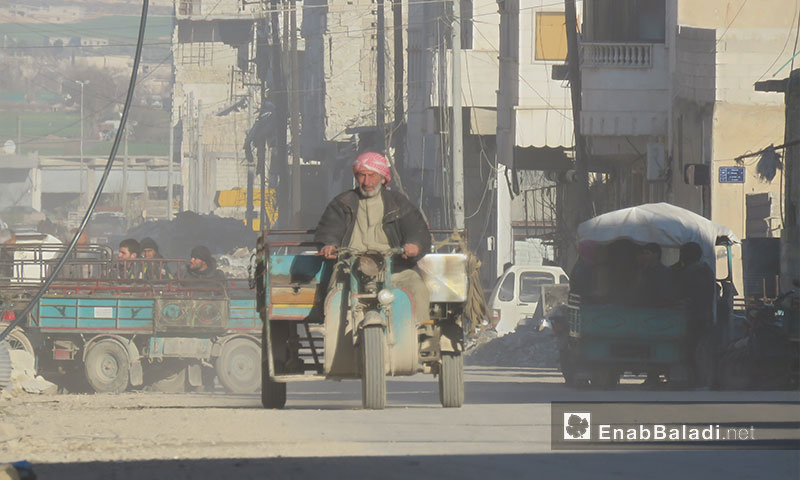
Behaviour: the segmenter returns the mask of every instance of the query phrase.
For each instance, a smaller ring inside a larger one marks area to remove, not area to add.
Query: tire
[[[559,348],[559,366],[566,385],[571,386],[576,386],[575,370],[576,371],[574,356],[574,352],[567,346]]]
[[[123,393],[129,386],[129,361],[126,349],[116,341],[107,338],[91,345],[86,355],[84,366],[87,380],[94,391],[100,393]]]
[[[360,346],[362,374],[362,405],[364,409],[380,410],[385,408],[386,396],[385,355],[384,335],[383,326],[368,326],[362,330]]]
[[[602,369],[592,373],[590,382],[593,387],[603,390],[607,390],[614,389],[619,383],[619,373],[609,369]]]
[[[718,376],[716,386],[724,390],[750,390],[754,385],[756,376],[753,371],[751,361],[743,352],[733,351],[725,354],[720,361]]]
[[[463,356],[457,353],[449,352],[442,352],[439,376],[439,395],[442,406],[446,408],[459,408],[463,405],[464,401],[463,364]]]
[[[9,334],[6,339],[11,350],[21,350],[26,352],[35,357],[35,353],[32,345],[30,341],[25,334],[20,328],[14,328]]]
[[[256,342],[243,338],[236,338],[224,344],[220,355],[216,361],[216,372],[221,384],[229,393],[244,394],[256,393],[260,385],[260,349]]]

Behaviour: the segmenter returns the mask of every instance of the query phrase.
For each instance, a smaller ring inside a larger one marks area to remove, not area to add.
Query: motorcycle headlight
[[[381,305],[390,305],[394,302],[395,298],[395,294],[391,290],[387,289],[382,289],[378,294],[378,300]]]

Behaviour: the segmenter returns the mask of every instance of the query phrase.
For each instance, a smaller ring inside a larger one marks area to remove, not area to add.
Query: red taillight
[[[15,320],[15,312],[10,310],[4,312],[2,317],[2,321],[5,322],[11,322]]]
[[[500,321],[501,313],[500,309],[493,309],[492,312],[492,316],[491,320],[492,328],[496,328],[496,327]]]
[[[72,352],[68,349],[64,349],[54,348],[53,353],[53,358],[56,360],[73,360]]]

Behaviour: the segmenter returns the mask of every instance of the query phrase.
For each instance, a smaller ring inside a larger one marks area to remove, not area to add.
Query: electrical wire
[[[795,5],[795,9],[794,14],[792,18],[792,23],[789,28],[787,34],[785,42],[781,50],[770,65],[759,78],[754,84],[762,80],[772,69],[778,61],[785,51],[791,38],[791,34],[795,29],[795,24],[800,18],[798,15],[798,11],[800,7],[800,0],[796,0]]]
[[[134,59],[133,66],[126,99],[116,137],[103,173],[98,183],[97,189],[81,222],[70,243],[59,259],[55,266],[37,292],[28,303],[23,310],[0,334],[0,341],[4,340],[12,330],[24,321],[51,285],[65,264],[70,255],[73,251],[85,229],[99,200],[106,182],[111,172],[118,148],[120,143],[132,102],[142,50],[146,23],[149,0],[143,0],[138,41]]]
[[[741,5],[737,12],[728,24],[723,32],[717,40],[715,44],[715,52],[716,48],[723,39],[748,2],[750,0],[743,0]]]
[[[564,113],[559,108],[555,106],[528,82],[526,78],[519,73],[517,75],[518,79],[523,81],[522,82],[529,88],[551,109],[563,117],[567,120],[572,121],[572,118]],[[499,52],[499,48],[495,47],[493,43],[482,33],[480,29],[477,29],[478,32],[491,47],[495,50]],[[497,64],[499,69],[499,61],[492,59]]]
[[[21,144],[27,144],[38,141],[38,140],[65,130],[79,124],[80,120],[76,121],[37,137],[21,142]],[[166,61],[174,55],[171,51],[161,62],[154,67],[137,82],[138,85],[151,75]],[[103,110],[118,102],[121,98],[113,99],[108,103],[99,109],[91,111],[84,117],[90,117],[99,113]]]

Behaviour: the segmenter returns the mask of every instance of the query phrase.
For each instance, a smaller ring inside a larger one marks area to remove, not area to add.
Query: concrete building
[[[217,213],[221,215],[244,218],[245,206],[220,207],[215,201],[218,192],[246,187],[248,167],[243,152],[244,140],[261,103],[261,93],[254,63],[249,61],[256,56],[256,27],[265,21],[261,5],[251,4],[244,8],[238,0],[223,0],[211,3],[198,0],[175,0],[176,23],[173,36],[174,50],[173,60],[174,74],[172,121],[175,131],[175,154],[180,165],[184,196],[183,208],[201,213]]]
[[[739,237],[776,235],[780,227],[772,215],[779,210],[779,181],[768,183],[758,177],[753,159],[741,165],[734,160],[739,156],[784,141],[784,107],[780,96],[754,92],[754,83],[769,78],[793,53],[786,47],[789,37],[794,35],[797,17],[795,2],[788,0],[749,2],[745,0],[712,0],[701,2],[688,0],[585,0],[581,43],[582,57],[583,107],[580,126],[591,150],[590,171],[604,172],[594,200],[607,210],[649,202],[666,201],[694,211],[732,228]],[[765,194],[773,202],[756,217],[746,215],[748,195]],[[709,172],[710,179],[694,181],[695,172]]]
[[[0,150],[0,170],[4,173],[0,178],[0,211],[10,208],[17,207],[30,208],[41,211],[42,205],[41,177],[42,173],[39,167],[39,157],[35,154],[17,155],[12,148]]]
[[[397,91],[395,53],[396,40],[395,15],[387,1],[384,8],[383,59],[378,57],[378,5],[373,0],[311,0],[303,3],[300,31],[301,39],[298,72],[299,106],[302,120],[300,145],[303,162],[303,191],[313,191],[318,193],[303,196],[299,224],[313,229],[326,204],[332,196],[353,186],[350,166],[359,152],[367,149],[385,151],[390,161],[395,161],[393,147],[402,133],[396,128],[394,103]],[[383,99],[379,107],[378,96],[379,80],[382,85]],[[382,110],[383,131],[379,125],[378,109]],[[404,38],[402,25],[399,30],[399,39]],[[383,74],[379,73],[379,59],[383,65]],[[400,105],[404,104],[401,85]],[[401,50],[401,66],[405,56]]]
[[[502,2],[479,1],[461,2],[461,103],[463,107],[466,223],[471,247],[482,258],[484,282],[490,286],[505,262],[539,262],[553,255],[543,245],[543,238],[550,242],[555,232],[555,185],[543,178],[543,172],[570,169],[568,152],[572,144],[571,104],[566,84],[552,80],[552,67],[565,63],[566,51],[563,5],[541,0],[507,0]],[[435,225],[447,226],[449,168],[448,129],[452,99],[448,81],[450,65],[449,12],[443,5],[410,1],[409,8],[408,166],[422,172],[413,190],[425,205]],[[449,52],[443,57],[437,54],[442,51]]]
[[[345,174],[359,149],[376,148],[381,137],[377,127],[377,10],[372,1],[297,2],[296,30],[292,32],[290,11],[284,3],[256,2],[241,8],[241,2],[224,0],[211,5],[206,2],[176,0],[174,113],[173,122],[178,125],[187,209],[244,218],[246,207],[217,202],[222,191],[227,199],[242,197],[228,194],[231,190],[246,188],[247,172],[243,144],[262,103],[262,88],[276,108],[275,136],[272,140],[268,183],[276,203],[279,226],[297,225],[312,229],[332,194],[352,186],[352,176]],[[388,27],[385,32],[384,121],[389,127],[393,124],[393,29]],[[293,206],[290,186],[296,157],[299,165],[301,192],[315,192],[314,196],[303,193]],[[297,139],[292,138],[291,127],[284,142],[279,132],[291,119],[291,111],[297,111]],[[297,69],[292,69],[291,44],[296,41]]]

